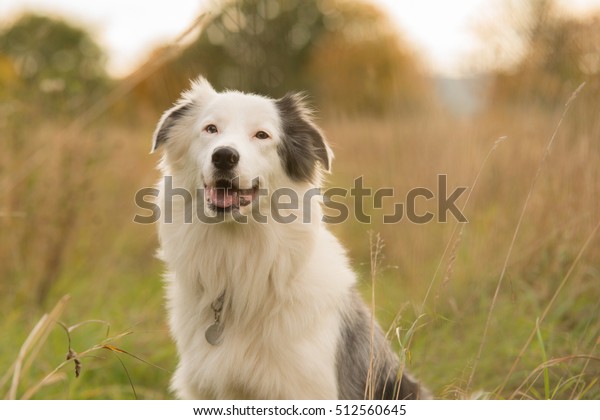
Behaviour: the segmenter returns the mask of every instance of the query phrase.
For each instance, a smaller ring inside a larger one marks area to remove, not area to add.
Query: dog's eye
[[[217,127],[213,124],[208,124],[204,129],[207,133],[214,134],[218,132],[218,131]]]
[[[255,135],[256,138],[261,140],[265,140],[269,138],[270,138],[270,136],[267,132],[263,131],[258,131]]]

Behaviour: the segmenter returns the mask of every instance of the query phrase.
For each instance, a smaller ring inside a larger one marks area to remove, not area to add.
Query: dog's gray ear
[[[169,132],[178,120],[182,117],[191,109],[192,103],[190,102],[184,102],[182,103],[178,103],[163,114],[157,126],[153,135],[153,139],[151,153],[154,153],[160,146],[166,142],[169,136]]]
[[[311,110],[307,106],[303,95],[297,94],[288,94],[275,102],[282,121],[283,140],[278,147],[278,152],[284,163],[284,167],[289,177],[299,181],[313,181],[318,170],[317,164],[320,164],[322,170],[329,172],[331,168],[331,162],[333,158],[333,154],[319,128],[313,123]]]
[[[202,106],[205,101],[211,96],[216,93],[210,84],[206,79],[199,77],[193,81],[190,89],[184,92],[177,103],[163,114],[154,132],[151,153],[155,152],[160,146],[166,142],[170,134],[170,131],[177,121],[191,111],[194,106]]]

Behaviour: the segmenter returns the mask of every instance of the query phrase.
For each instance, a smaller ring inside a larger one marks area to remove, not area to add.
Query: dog
[[[330,171],[333,154],[301,94],[289,94],[277,100],[237,91],[217,92],[204,78],[199,78],[161,118],[154,133],[152,150],[165,149],[159,167],[162,173],[157,204],[163,213],[159,225],[160,256],[168,268],[165,277],[170,330],[178,349],[179,363],[171,382],[171,389],[179,399],[406,399],[427,397],[426,389],[401,370],[399,361],[355,289],[356,277],[341,245],[322,223],[322,210],[316,193],[324,174]],[[276,206],[283,195],[289,196],[282,205]],[[265,222],[264,213],[274,215]],[[300,197],[295,206],[293,195]],[[197,210],[191,219],[190,209]]]

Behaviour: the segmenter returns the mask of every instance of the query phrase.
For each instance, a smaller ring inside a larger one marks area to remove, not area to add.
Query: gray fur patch
[[[159,147],[167,141],[169,136],[169,132],[176,122],[190,110],[192,105],[191,103],[187,103],[175,107],[168,111],[169,112],[167,116],[162,118],[161,123],[157,128],[154,135],[154,139],[153,143],[152,152],[156,151]]]
[[[370,316],[359,296],[355,291],[351,297],[352,303],[348,311],[343,315],[341,336],[338,345],[336,365],[338,381],[338,398],[355,400],[362,399],[410,399],[427,398],[428,394],[418,383],[405,373],[398,379],[400,368],[398,358],[393,352],[383,333],[376,323],[373,335],[373,360],[371,365],[371,323]]]
[[[278,152],[288,175],[292,180],[309,182],[314,180],[317,169],[318,161],[324,170],[329,171],[330,167],[330,159],[323,135],[310,119],[310,113],[304,104],[300,94],[288,94],[275,102],[280,114],[284,136],[283,142],[278,146]]]

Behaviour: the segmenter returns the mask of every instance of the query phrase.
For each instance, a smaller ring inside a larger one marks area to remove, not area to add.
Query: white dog
[[[216,92],[205,79],[199,79],[161,119],[154,134],[153,151],[163,146],[165,152],[160,167],[164,176],[160,183],[158,202],[162,215],[159,227],[160,253],[168,268],[166,279],[170,327],[181,359],[172,381],[172,389],[180,399],[313,399],[422,398],[423,388],[400,371],[398,360],[378,327],[371,329],[371,316],[355,291],[355,275],[350,268],[343,247],[323,225],[319,199],[315,197],[322,173],[330,169],[332,153],[299,95],[289,95],[277,100],[236,91]]]

